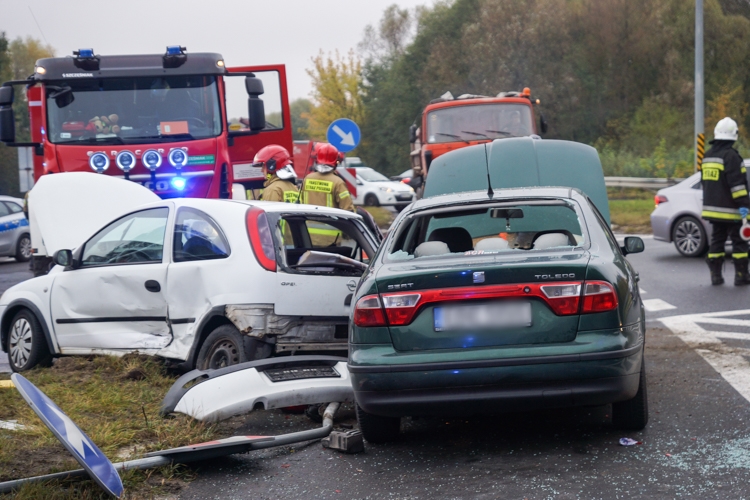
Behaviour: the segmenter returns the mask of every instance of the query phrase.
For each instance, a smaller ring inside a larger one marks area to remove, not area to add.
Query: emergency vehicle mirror
[[[251,96],[248,100],[248,107],[249,127],[251,131],[259,131],[264,129],[266,125],[264,107],[264,102],[256,96]]]
[[[411,144],[415,143],[417,139],[417,126],[416,124],[412,124],[409,128],[409,139]]]
[[[58,108],[63,108],[71,104],[74,100],[74,95],[71,87],[64,87],[56,88],[50,95],[50,97],[55,99],[55,102]]]
[[[14,93],[12,86],[4,86],[0,88],[0,141],[8,143],[12,143],[15,142],[15,124],[14,113],[12,105],[13,101]]]
[[[636,253],[640,253],[644,251],[645,247],[643,240],[639,237],[631,237],[633,236],[624,238],[624,244],[621,248],[624,255]]]
[[[540,130],[542,134],[546,134],[548,130],[548,124],[543,114],[540,113]]]
[[[10,86],[6,86],[0,87],[0,106],[12,105],[14,98],[14,91],[13,87],[9,85]]]
[[[248,95],[252,97],[256,97],[264,93],[264,89],[263,82],[260,78],[249,76],[245,78],[245,85]]]

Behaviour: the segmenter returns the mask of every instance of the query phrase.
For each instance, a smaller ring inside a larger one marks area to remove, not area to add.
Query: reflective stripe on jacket
[[[312,172],[306,176],[300,194],[302,203],[336,208],[356,212],[349,192],[344,181],[332,172],[328,173]]]
[[[273,177],[265,183],[261,198],[264,201],[271,201],[292,203],[296,203],[299,195],[297,187],[292,183],[286,180],[283,180],[277,177]]]
[[[701,166],[701,177],[703,193],[703,208],[701,216],[705,219],[727,222],[736,221],[741,221],[740,207],[750,207],[750,197],[748,197],[748,185],[745,168],[740,155],[732,146],[733,141],[713,141],[713,145],[706,153]]]

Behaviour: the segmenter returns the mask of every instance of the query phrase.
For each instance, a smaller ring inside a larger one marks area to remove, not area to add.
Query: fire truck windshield
[[[501,138],[506,137],[528,136],[534,133],[531,107],[523,104],[509,103],[496,103],[476,105],[460,105],[437,109],[428,113],[426,123],[427,143],[438,143]]]
[[[216,79],[212,76],[167,76],[161,77],[116,78],[50,82],[46,83],[47,107],[47,134],[50,141],[57,144],[127,144],[169,142],[214,137],[222,132],[221,114]]]

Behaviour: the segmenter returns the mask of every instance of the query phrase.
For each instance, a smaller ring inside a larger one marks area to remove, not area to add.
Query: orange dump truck
[[[419,193],[432,161],[444,153],[464,147],[503,138],[535,135],[547,133],[547,124],[544,117],[540,112],[538,127],[533,104],[540,105],[539,99],[532,99],[530,89],[526,88],[520,92],[503,92],[494,97],[466,94],[454,98],[450,91],[430,102],[410,128],[411,160],[414,175],[410,183]]]

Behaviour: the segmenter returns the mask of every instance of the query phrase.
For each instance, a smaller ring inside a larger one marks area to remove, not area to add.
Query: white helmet
[[[714,140],[725,140],[736,141],[738,138],[738,127],[736,122],[732,119],[728,117],[725,117],[717,123],[714,132]]]

